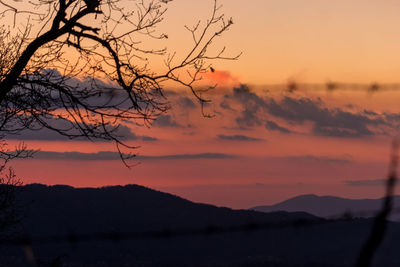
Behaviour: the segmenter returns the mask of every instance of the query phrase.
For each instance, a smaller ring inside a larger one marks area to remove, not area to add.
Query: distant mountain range
[[[251,210],[263,212],[274,212],[278,211],[297,212],[303,211],[316,216],[331,219],[346,216],[350,216],[366,218],[373,217],[379,210],[381,208],[383,199],[349,199],[331,196],[319,196],[312,194],[301,195],[270,206],[257,206],[250,209]],[[390,220],[395,221],[400,221],[400,214],[395,212],[390,216]],[[394,208],[400,208],[400,196],[394,196]]]
[[[23,247],[0,244],[0,266],[30,266],[25,255],[33,255],[37,266],[233,266],[274,266],[278,267],[299,266],[327,266],[336,267],[353,266],[363,245],[371,230],[372,219],[325,220],[304,212],[277,212],[267,213],[248,210],[235,210],[190,202],[182,198],[136,185],[118,186],[98,188],[75,188],[68,186],[49,186],[34,184],[17,188],[17,201],[24,218],[18,226],[18,231],[6,233],[12,237],[22,237],[29,241],[32,236],[50,243],[41,244],[31,243]],[[387,235],[376,257],[375,266],[399,266],[400,224],[390,223]],[[114,237],[127,232],[138,238],[130,240],[114,239],[114,241],[91,238],[98,236]],[[141,238],[139,233],[162,233]],[[78,242],[79,234],[87,237],[86,242]],[[65,237],[64,242],[51,242],[61,236]],[[177,237],[167,234],[175,232],[183,234]],[[226,232],[215,234],[218,229],[227,230]],[[260,229],[257,225],[269,226]],[[199,232],[195,229],[206,230]]]

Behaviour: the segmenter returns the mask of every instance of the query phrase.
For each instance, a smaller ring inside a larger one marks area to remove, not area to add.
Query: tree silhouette
[[[215,0],[210,17],[205,21],[200,21],[193,27],[185,26],[194,41],[185,56],[178,57],[176,53],[168,53],[166,48],[158,49],[149,47],[149,42],[159,41],[168,38],[167,34],[159,32],[157,26],[163,21],[168,1],[152,0],[147,1],[143,0],[44,0],[30,1],[22,5],[16,1],[0,0],[1,14],[3,25],[0,29],[0,132],[3,138],[10,134],[17,134],[24,130],[37,130],[45,127],[70,138],[85,137],[89,139],[100,139],[114,141],[119,151],[121,146],[132,148],[123,141],[117,130],[122,121],[129,120],[142,125],[148,125],[170,107],[162,91],[167,81],[188,88],[201,103],[208,101],[201,96],[203,91],[195,87],[196,82],[200,80],[203,74],[211,69],[211,62],[218,59],[233,60],[238,58],[225,56],[225,47],[214,53],[209,51],[213,41],[230,28],[233,20],[225,18]],[[157,71],[149,67],[153,61],[163,63],[164,71]]]
[[[187,53],[182,56],[168,52],[166,48],[157,49],[158,43],[168,38],[167,34],[158,31],[158,27],[163,20],[168,1],[152,0],[35,0],[30,1],[0,0],[0,161],[0,230],[14,221],[13,191],[19,183],[12,170],[7,167],[8,160],[32,156],[32,152],[22,145],[14,150],[9,150],[5,142],[7,136],[29,130],[49,129],[69,138],[101,139],[115,142],[122,160],[134,156],[132,153],[122,153],[120,147],[135,148],[123,142],[123,137],[117,133],[120,123],[127,120],[143,125],[148,125],[169,107],[162,90],[168,81],[188,88],[201,103],[205,102],[195,84],[201,78],[202,74],[210,70],[211,61],[220,59],[233,60],[238,57],[226,57],[224,47],[215,54],[209,52],[212,42],[231,27],[233,20],[225,18],[215,0],[210,17],[206,21],[197,23],[193,28],[186,27],[193,40]],[[150,67],[152,62],[163,64],[163,71],[157,71]]]

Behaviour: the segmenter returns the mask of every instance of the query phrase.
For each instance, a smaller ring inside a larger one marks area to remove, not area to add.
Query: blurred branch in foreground
[[[392,148],[391,161],[386,186],[386,194],[381,211],[378,214],[375,219],[373,227],[371,233],[362,250],[358,259],[356,267],[366,267],[371,266],[375,252],[383,241],[387,228],[387,223],[388,217],[392,211],[393,207],[393,198],[395,187],[397,180],[398,153],[398,140],[397,138],[393,141]]]

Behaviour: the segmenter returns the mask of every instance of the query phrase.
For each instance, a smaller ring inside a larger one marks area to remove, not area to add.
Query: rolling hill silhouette
[[[17,198],[25,214],[17,232],[7,234],[12,236],[33,237],[64,235],[68,237],[63,243],[31,244],[32,251],[38,266],[275,266],[279,267],[298,266],[353,266],[359,252],[371,229],[372,219],[325,220],[303,212],[281,212],[265,213],[247,210],[235,210],[190,202],[184,199],[137,185],[117,186],[98,188],[75,188],[67,186],[49,186],[35,184],[19,187]],[[78,242],[74,236],[81,234],[158,231],[165,229],[169,230],[196,229],[210,229],[210,234],[159,237],[109,241],[97,239]],[[400,224],[390,222],[387,236],[376,256],[376,266],[398,266],[400,262],[400,255],[397,248],[400,243]],[[0,245],[0,266],[30,266],[25,256],[26,247]],[[253,223],[271,223],[277,227],[266,229],[255,229],[251,231],[214,234],[211,225],[224,228]],[[299,220],[310,224],[298,224]]]
[[[179,197],[137,185],[113,186],[98,188],[75,188],[63,185],[49,186],[37,184],[23,186],[19,192],[19,199],[23,206],[28,206],[24,223],[24,229],[30,233],[38,235],[43,234],[84,233],[112,231],[130,231],[137,229],[144,231],[163,229],[188,228],[199,227],[207,225],[236,225],[263,221],[274,222],[301,219],[316,219],[312,215],[302,212],[290,213],[286,212],[264,213],[246,210],[235,210],[203,204],[194,203]]]
[[[383,199],[349,199],[331,196],[319,196],[313,194],[303,195],[297,196],[276,204],[267,206],[256,206],[249,209],[262,212],[274,212],[278,211],[297,212],[303,211],[316,216],[326,218],[335,218],[343,216],[345,214],[355,214],[355,216],[364,218],[373,217],[381,207]],[[400,208],[400,196],[395,196],[393,199],[395,208]],[[390,220],[395,221],[400,221],[400,214],[395,213],[390,216]]]

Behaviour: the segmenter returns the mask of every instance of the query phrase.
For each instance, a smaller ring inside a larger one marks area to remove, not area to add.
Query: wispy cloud
[[[156,127],[184,127],[176,121],[171,115],[167,114],[165,115],[161,115],[154,121],[152,125]]]
[[[272,131],[278,131],[282,133],[292,133],[292,131],[286,128],[279,125],[275,122],[273,121],[267,120],[265,124],[265,128]]]
[[[218,136],[217,134],[217,139],[221,140],[232,141],[263,141],[263,139],[256,138],[243,135],[227,135],[219,134]]]
[[[312,126],[310,134],[318,136],[337,137],[349,138],[370,136],[385,133],[385,130],[393,129],[400,121],[400,114],[389,114],[385,113],[379,114],[370,110],[350,111],[342,107],[332,108],[328,107],[320,98],[310,98],[298,96],[291,96],[287,95],[280,98],[268,97],[263,97],[256,93],[251,91],[247,85],[241,85],[238,87],[234,88],[232,94],[225,95],[223,102],[223,107],[231,107],[233,102],[243,107],[235,120],[238,126],[242,128],[246,128],[264,125],[266,129],[283,133],[289,133],[293,131],[281,126],[275,122],[274,118],[295,126],[307,123],[311,123]]]
[[[301,124],[307,121],[313,123],[312,134],[317,135],[339,137],[360,137],[372,135],[375,133],[368,127],[387,124],[383,117],[368,115],[362,112],[354,113],[338,108],[330,109],[325,106],[321,99],[297,98],[285,96],[282,100],[278,101],[272,98],[268,99],[266,103],[266,108],[269,114],[275,116],[293,123],[299,123]]]
[[[306,155],[302,155],[298,156],[292,156],[276,157],[276,159],[299,163],[300,162],[310,162],[331,163],[341,163],[339,164],[345,163],[349,163],[353,162],[352,158],[351,157],[347,155],[339,156],[340,157],[326,156]]]
[[[68,140],[77,141],[87,140],[87,138],[83,137],[68,138],[67,136],[62,135],[55,131],[51,130],[47,128],[39,128],[36,130],[29,130],[31,129],[24,130],[17,134],[11,134],[7,136],[8,139],[17,140],[27,140],[50,141],[64,141]],[[119,136],[120,140],[128,141],[129,140],[156,141],[159,140],[154,137],[137,135],[128,127],[124,125],[119,125],[115,130],[111,129],[115,135]],[[78,130],[74,129],[70,129],[69,132],[72,136],[79,135]],[[108,140],[100,139],[93,139],[93,141],[100,142],[105,142]],[[59,121],[57,127],[67,127],[70,126],[66,124],[62,126]]]
[[[179,105],[185,109],[192,109],[196,108],[196,105],[194,101],[190,98],[186,96],[182,96],[184,97],[180,97],[178,101],[177,101]]]
[[[50,160],[84,160],[88,161],[105,160],[120,160],[120,156],[119,153],[110,151],[102,151],[95,153],[71,152],[65,152],[43,151],[39,151],[34,154],[33,159]],[[174,160],[197,159],[226,159],[238,157],[236,155],[219,153],[200,153],[196,154],[177,154],[154,156],[138,156],[134,159],[143,160]]]

